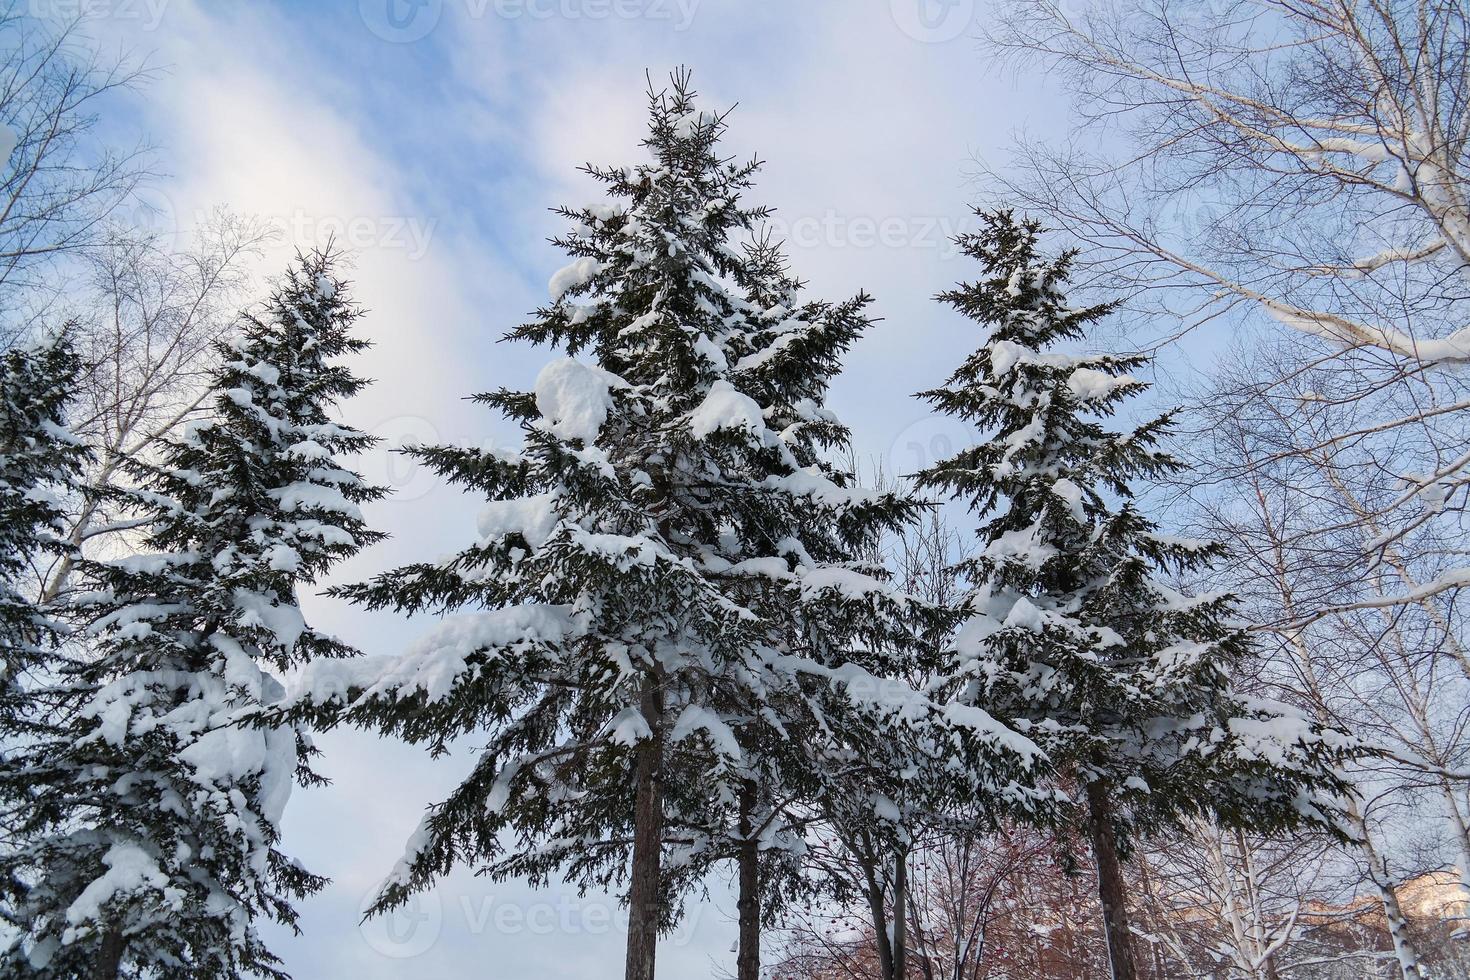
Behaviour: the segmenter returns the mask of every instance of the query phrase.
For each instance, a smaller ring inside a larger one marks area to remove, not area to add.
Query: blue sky
[[[953,422],[932,417],[909,393],[937,382],[976,343],[976,329],[929,298],[972,270],[948,245],[980,191],[969,179],[977,156],[998,162],[1016,130],[1049,136],[1065,122],[1065,108],[1043,79],[995,72],[974,38],[985,14],[982,0],[333,0],[316,3],[205,3],[183,0],[29,0],[35,12],[87,11],[86,30],[103,47],[128,46],[164,71],[106,122],[110,130],[148,134],[164,175],[144,195],[167,229],[185,239],[200,214],[217,204],[277,222],[284,236],[257,271],[266,276],[331,232],[355,252],[356,297],[372,311],[363,328],[378,345],[359,367],[378,384],[349,407],[349,420],[390,440],[512,441],[515,432],[462,397],[496,386],[528,387],[549,352],[494,342],[546,299],[547,279],[565,262],[545,240],[561,229],[549,206],[591,203],[597,194],[575,165],[635,161],[643,128],[645,70],[660,78],[680,63],[690,66],[707,107],[739,106],[730,119],[729,150],[768,161],[753,199],[775,206],[798,272],[829,299],[868,289],[881,322],[853,352],[832,405],[856,430],[859,451],[907,472],[970,437]],[[621,977],[623,940],[612,900],[455,875],[421,905],[392,921],[359,928],[357,908],[398,857],[425,804],[442,796],[466,768],[465,755],[430,761],[420,749],[341,731],[319,738],[332,788],[298,792],[286,816],[286,848],[334,884],[304,905],[303,936],[275,941],[296,978]],[[476,505],[382,452],[364,465],[401,492],[370,515],[395,536],[342,571],[348,580],[409,560],[432,559],[469,541]],[[732,966],[733,902],[717,880],[710,897],[659,954],[666,977],[700,977]],[[371,654],[396,653],[427,626],[309,599],[308,615]]]

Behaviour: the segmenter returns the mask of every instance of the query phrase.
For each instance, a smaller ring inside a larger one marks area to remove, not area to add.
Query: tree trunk
[[[1396,886],[1391,876],[1385,859],[1373,842],[1365,819],[1355,804],[1350,804],[1347,815],[1354,824],[1361,838],[1360,845],[1368,865],[1370,878],[1378,890],[1399,974],[1405,980],[1421,980],[1428,976],[1412,938],[1398,899]]]
[[[907,849],[901,849],[896,856],[894,876],[894,899],[892,948],[893,974],[895,980],[906,980],[907,974],[906,956],[907,938]]]
[[[1406,980],[1423,980],[1427,975],[1423,968],[1417,951],[1408,933],[1408,925],[1399,903],[1396,890],[1381,856],[1369,847],[1366,851],[1370,867],[1370,875],[1379,891],[1388,929],[1400,975]]]
[[[634,836],[629,899],[629,922],[626,953],[625,980],[654,980],[656,951],[660,919],[661,842],[663,827],[661,772],[663,752],[663,697],[656,678],[651,675],[645,679],[641,708],[651,733],[636,749],[635,774],[636,787]]]
[[[1453,788],[1448,781],[1441,779],[1441,788],[1447,811],[1455,828],[1458,857],[1458,872],[1462,901],[1470,909],[1470,830]],[[1470,915],[1470,910],[1465,914],[1457,917],[1457,929],[1466,929],[1466,915]]]
[[[1112,810],[1106,787],[1100,781],[1088,784],[1086,789],[1090,813],[1090,829],[1099,879],[1099,895],[1104,913],[1104,923],[1113,980],[1138,980],[1128,921],[1126,889],[1111,822]]]
[[[738,865],[739,895],[737,904],[739,937],[737,960],[737,980],[760,980],[760,892],[758,843],[755,838],[754,813],[756,802],[756,784],[751,780],[742,781],[740,793],[740,815],[739,832],[741,836],[737,857]]]
[[[103,937],[92,980],[116,980],[120,973],[122,959],[126,945],[122,929],[115,926],[108,928]]]
[[[889,923],[884,904],[884,891],[879,881],[875,867],[865,867],[868,889],[868,898],[878,955],[881,980],[894,980],[895,975]]]
[[[1243,830],[1237,828],[1235,832],[1235,842],[1241,858],[1241,865],[1245,875],[1247,899],[1251,917],[1251,932],[1254,949],[1253,956],[1262,958],[1260,962],[1263,980],[1280,980],[1273,950],[1273,939],[1268,929],[1266,913],[1262,905],[1260,889],[1251,848]]]

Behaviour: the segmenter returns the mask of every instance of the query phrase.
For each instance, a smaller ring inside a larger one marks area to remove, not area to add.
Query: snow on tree
[[[887,681],[925,619],[873,563],[858,559],[863,542],[912,518],[921,505],[899,494],[864,490],[825,457],[848,433],[822,403],[843,351],[868,327],[866,294],[836,304],[803,300],[770,247],[735,243],[764,212],[740,206],[757,166],[719,157],[724,116],[698,109],[685,72],[665,91],[650,91],[648,161],[629,167],[585,170],[607,188],[608,202],[559,211],[574,227],[556,242],[572,260],[550,279],[551,303],[509,338],[559,346],[567,353],[543,367],[531,392],[497,391],[478,398],[520,424],[524,438],[519,450],[413,449],[412,454],[459,486],[487,497],[476,543],[444,561],[407,566],[341,592],[373,608],[459,611],[401,659],[325,665],[306,672],[292,698],[325,722],[341,718],[444,751],[453,738],[473,733],[489,742],[450,798],[431,807],[372,908],[392,908],[462,862],[498,879],[521,875],[540,885],[557,875],[581,888],[625,887],[631,914],[627,976],[651,978],[658,930],[675,921],[683,887],[753,836],[769,867],[801,846],[782,809],[822,787],[815,762],[863,762],[891,725],[921,722],[933,712],[917,691]]]
[[[94,589],[77,601],[92,649],[66,671],[67,708],[55,732],[27,748],[23,765],[4,775],[10,792],[23,789],[31,799],[15,845],[3,856],[6,919],[18,935],[0,960],[5,976],[187,977],[286,976],[256,928],[260,917],[295,926],[293,902],[324,883],[279,850],[279,821],[294,780],[312,781],[306,733],[295,725],[254,726],[234,723],[278,698],[283,689],[274,675],[317,657],[342,657],[353,651],[305,623],[295,591],[382,535],[366,527],[359,505],[382,496],[338,460],[371,447],[373,438],[334,421],[332,409],[366,385],[339,360],[368,346],[349,332],[360,313],[334,273],[334,255],[318,252],[297,259],[259,314],[243,316],[240,336],[220,350],[214,417],[167,444],[158,464],[131,463],[136,486],[122,496],[146,528],[148,553],[80,565]]]
[[[30,695],[39,678],[54,668],[55,649],[62,630],[52,612],[37,603],[34,567],[63,554],[64,497],[88,452],[65,428],[64,413],[81,366],[67,333],[63,331],[36,343],[16,346],[0,356],[0,671],[0,732],[10,739],[24,735],[43,722]]]
[[[810,582],[823,566],[855,568],[883,583],[891,608],[874,610],[851,605],[836,594],[793,606],[789,587],[760,575],[729,577],[719,586],[760,618],[769,647],[812,657],[820,669],[805,666],[760,690],[758,706],[733,727],[745,761],[737,771],[733,813],[723,792],[700,853],[716,856],[734,852],[737,868],[739,938],[736,977],[751,980],[759,977],[761,932],[792,902],[842,892],[848,885],[809,860],[810,827],[859,835],[888,860],[901,862],[913,814],[935,808],[943,794],[961,792],[983,805],[1024,795],[1015,778],[1038,754],[1023,739],[993,723],[963,726],[977,748],[972,767],[956,767],[952,741],[957,736],[912,680],[935,667],[942,637],[953,621],[946,611],[911,594],[894,594],[880,544],[887,534],[908,526],[917,509],[903,493],[866,491],[870,502],[887,500],[891,513],[838,507],[807,514],[800,500],[774,498],[775,510],[762,510],[763,494],[748,502],[731,496],[736,520],[754,514],[755,522],[740,532],[750,542],[723,557],[738,562],[760,553],[761,537],[797,539],[810,557],[793,568]],[[852,484],[855,476],[823,461],[848,445],[848,431],[823,409],[820,426],[795,427],[809,405],[821,406],[847,346],[868,321],[832,316],[831,306],[800,299],[804,285],[790,274],[781,248],[764,235],[746,246],[740,274],[749,306],[743,331],[720,340],[725,360],[736,368],[730,382],[758,403],[770,429],[756,446],[785,442],[803,467],[821,469],[837,484]],[[732,457],[718,457],[722,481],[733,493],[739,479],[756,488],[792,476],[791,459],[751,454],[749,445],[736,441]],[[814,701],[832,666],[863,671],[858,691],[847,690],[848,701]],[[849,728],[837,739],[831,733],[839,719]],[[853,618],[881,613],[871,627]]]
[[[1147,365],[1145,356],[1077,355],[1058,350],[1112,310],[1111,304],[1071,307],[1063,291],[1075,253],[1049,259],[1038,252],[1039,225],[1004,212],[980,213],[984,230],[957,240],[967,254],[983,262],[984,278],[941,295],[941,299],[990,330],[985,342],[945,383],[920,397],[990,433],[988,438],[919,474],[917,484],[963,498],[980,518],[980,550],[961,570],[973,586],[965,602],[972,617],[957,634],[955,669],[960,705],[982,705],[1036,740],[1080,792],[1079,813],[1093,840],[1115,977],[1134,977],[1120,865],[1134,839],[1176,828],[1189,815],[1210,815],[1225,825],[1274,833],[1307,824],[1337,829],[1340,815],[1330,796],[1346,788],[1332,766],[1354,750],[1348,738],[1280,705],[1254,701],[1234,694],[1229,679],[1252,649],[1247,633],[1232,620],[1232,595],[1183,595],[1163,579],[1203,568],[1222,556],[1220,546],[1165,535],[1134,503],[1134,484],[1173,472],[1180,465],[1160,447],[1173,421],[1167,414],[1119,432],[1102,424],[1124,400],[1148,387],[1129,373]]]
[[[210,385],[220,340],[230,337],[242,305],[250,301],[248,268],[260,257],[263,243],[275,232],[269,225],[216,210],[190,231],[190,247],[182,250],[171,236],[157,237],[120,230],[80,253],[86,269],[75,276],[82,313],[74,330],[75,346],[85,365],[69,411],[74,435],[92,451],[77,481],[79,504],[68,511],[65,538],[74,549],[122,551],[131,529],[127,520],[116,520],[109,488],[128,485],[126,460],[139,456],[149,458],[161,441],[209,414],[211,403]],[[73,560],[65,558],[50,565],[41,596],[48,601],[61,600],[72,591]]]

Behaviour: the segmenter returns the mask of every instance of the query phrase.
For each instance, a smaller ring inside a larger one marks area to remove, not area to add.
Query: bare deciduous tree
[[[1465,290],[1470,262],[1470,221],[1466,193],[1470,130],[1470,16],[1457,0],[1390,3],[1353,0],[1226,0],[1200,3],[1165,0],[1073,6],[1045,0],[1011,0],[990,38],[1006,52],[1045,56],[1075,88],[1085,120],[1116,152],[1102,155],[1022,143],[1018,175],[1003,180],[1015,199],[1068,218],[1065,224],[1093,240],[1095,267],[1149,292],[1198,285],[1195,324],[1241,304],[1257,307],[1289,325],[1352,347],[1371,347],[1408,362],[1470,360]],[[1200,212],[1202,220],[1180,221],[1181,214]]]
[[[1396,506],[1406,466],[1425,465],[1446,447],[1466,444],[1462,417],[1443,414],[1402,422],[1405,400],[1416,395],[1420,406],[1461,397],[1456,376],[1434,373],[1375,387],[1378,365],[1348,354],[1323,361],[1302,344],[1260,345],[1221,369],[1217,381],[1193,408],[1200,427],[1192,447],[1197,467],[1211,475],[1185,488],[1209,535],[1228,541],[1236,560],[1222,583],[1246,598],[1249,613],[1275,642],[1276,655],[1263,662],[1261,682],[1283,697],[1375,743],[1384,753],[1353,772],[1358,795],[1346,812],[1359,845],[1351,852],[1362,888],[1377,895],[1401,977],[1426,976],[1428,958],[1398,892],[1401,881],[1447,865],[1470,866],[1466,795],[1470,748],[1465,705],[1470,696],[1459,575],[1464,559],[1464,514],[1438,496],[1420,500],[1415,511]],[[1363,433],[1349,442],[1330,439],[1351,425]],[[1470,900],[1470,886],[1462,876],[1462,902]],[[1400,420],[1388,428],[1373,423],[1384,417]],[[1326,397],[1321,392],[1352,393],[1352,398]]]
[[[72,408],[71,427],[93,450],[94,457],[83,478],[84,494],[70,520],[69,539],[73,545],[96,547],[100,538],[129,528],[110,519],[104,491],[118,480],[124,460],[150,455],[159,441],[199,414],[207,394],[207,376],[215,361],[215,345],[233,325],[249,281],[249,265],[273,234],[266,225],[218,211],[201,224],[192,247],[180,251],[154,236],[141,236],[128,229],[115,229],[87,256],[88,279],[71,301],[78,308],[76,334],[86,370]],[[64,558],[44,571],[42,595],[49,600],[64,592],[73,562]]]
[[[205,217],[188,247],[116,220],[119,206],[138,202],[136,195],[149,177],[147,141],[120,148],[104,140],[99,123],[110,98],[145,81],[150,71],[125,59],[107,61],[90,49],[79,30],[80,20],[56,22],[32,16],[24,3],[0,4],[0,342],[68,321],[84,365],[82,382],[70,407],[70,426],[95,452],[79,498],[71,506],[70,542],[81,546],[116,528],[106,517],[103,491],[116,479],[123,458],[144,454],[198,410],[203,380],[214,358],[214,345],[233,318],[246,281],[248,264],[269,236],[266,227],[219,212]],[[70,559],[38,571],[40,595],[49,600],[61,593],[72,569]]]
[[[1393,487],[1358,503],[1360,526],[1374,528],[1351,559],[1393,566],[1402,539],[1446,511],[1463,508],[1470,476],[1463,420],[1470,402],[1463,385],[1445,382],[1442,366],[1470,361],[1470,14],[1461,0],[1370,2],[1363,0],[1144,0],[1076,5],[1044,0],[1006,0],[989,38],[999,51],[1019,59],[1038,59],[1077,93],[1078,130],[1064,147],[1023,139],[1011,167],[986,173],[1000,200],[1044,215],[1088,244],[1081,260],[1096,284],[1127,296],[1134,322],[1160,325],[1136,341],[1152,347],[1209,323],[1248,337],[1252,325],[1274,321],[1315,339],[1316,359],[1350,361],[1347,386],[1312,393],[1322,427],[1302,450],[1330,459],[1372,442],[1380,451],[1402,441],[1405,457],[1379,456]],[[1357,602],[1394,606],[1458,587],[1470,579],[1462,563],[1451,563],[1436,575]],[[1337,608],[1343,600],[1329,591],[1298,610],[1306,618]]]
[[[147,68],[122,61],[104,61],[78,41],[74,23],[55,27],[27,14],[25,3],[7,2],[0,9],[0,323],[12,333],[37,287],[56,288],[57,260],[82,254],[107,241],[106,219],[135,192],[146,175],[147,145],[141,142],[125,150],[107,145],[97,138],[98,112],[108,96],[136,85],[147,77]]]

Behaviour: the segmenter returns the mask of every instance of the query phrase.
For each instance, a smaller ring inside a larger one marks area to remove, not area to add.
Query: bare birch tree
[[[215,361],[215,345],[234,325],[251,279],[251,265],[273,234],[267,225],[217,210],[200,224],[189,247],[180,249],[159,237],[116,226],[88,255],[84,267],[89,275],[71,299],[84,372],[72,411],[71,429],[93,449],[93,460],[82,477],[85,494],[68,520],[70,544],[95,549],[106,536],[128,530],[129,524],[113,522],[106,503],[106,489],[116,484],[126,460],[149,456],[161,439],[200,414],[207,396],[207,377]],[[65,557],[43,572],[43,597],[50,600],[65,591],[73,565]]]
[[[1393,565],[1396,544],[1429,520],[1419,505],[1431,499],[1440,510],[1463,507],[1470,476],[1470,452],[1461,440],[1467,393],[1429,376],[1470,359],[1470,14],[1462,0],[1138,0],[1079,4],[1044,0],[1004,0],[988,39],[1002,55],[1042,64],[1076,94],[1077,129],[1064,146],[1022,139],[1009,166],[985,171],[991,186],[1005,204],[1037,211],[1086,242],[1084,271],[1113,293],[1123,293],[1149,336],[1130,339],[1151,347],[1207,325],[1249,337],[1253,325],[1272,322],[1316,339],[1318,359],[1350,358],[1355,367],[1354,387],[1319,393],[1337,411],[1312,447],[1331,456],[1366,439],[1435,440],[1412,467],[1393,457],[1381,461],[1398,481],[1392,493],[1361,501],[1370,559]],[[1450,563],[1435,575],[1363,602],[1411,603],[1470,581],[1464,563]],[[1366,420],[1361,398],[1386,409]],[[1299,610],[1306,617],[1323,611],[1315,599]]]
[[[266,227],[219,212],[203,217],[197,228],[179,228],[191,245],[125,223],[119,208],[142,206],[137,195],[150,179],[148,142],[141,135],[116,146],[103,137],[100,124],[113,99],[147,80],[149,69],[128,59],[106,60],[91,49],[79,30],[80,22],[33,17],[24,2],[0,5],[0,342],[68,322],[85,367],[70,410],[72,428],[94,450],[81,497],[70,504],[70,542],[81,546],[115,528],[106,517],[102,491],[114,482],[123,459],[148,453],[158,438],[189,419],[198,409],[203,380],[211,365],[214,343],[233,319],[250,263],[268,236]],[[70,559],[38,571],[40,595],[51,600],[63,589],[71,569]]]
[[[1466,445],[1463,416],[1443,413],[1406,421],[1404,402],[1416,395],[1421,406],[1459,397],[1457,377],[1436,372],[1377,386],[1379,366],[1354,352],[1323,361],[1312,343],[1258,345],[1220,370],[1219,379],[1193,407],[1199,428],[1192,446],[1196,464],[1211,476],[1185,487],[1207,532],[1229,541],[1237,561],[1225,574],[1227,586],[1247,599],[1251,615],[1275,641],[1277,655],[1263,662],[1260,682],[1318,715],[1375,743],[1383,754],[1359,766],[1352,776],[1358,791],[1346,813],[1358,845],[1352,852],[1362,886],[1377,894],[1400,977],[1428,976],[1430,960],[1398,894],[1402,881],[1438,867],[1470,864],[1465,803],[1470,747],[1465,704],[1470,701],[1461,595],[1453,575],[1464,559],[1464,514],[1437,496],[1419,500],[1414,511],[1396,505],[1406,467],[1425,465],[1447,446]],[[1331,438],[1351,427],[1360,433],[1350,441]]]
[[[11,0],[0,6],[0,336],[21,329],[28,314],[27,303],[41,302],[58,288],[56,272],[61,261],[82,255],[106,241],[108,217],[134,193],[147,174],[148,146],[143,139],[128,147],[111,146],[98,138],[97,118],[108,98],[143,81],[149,73],[145,66],[102,59],[78,40],[74,23],[54,26],[27,14],[27,4]]]

